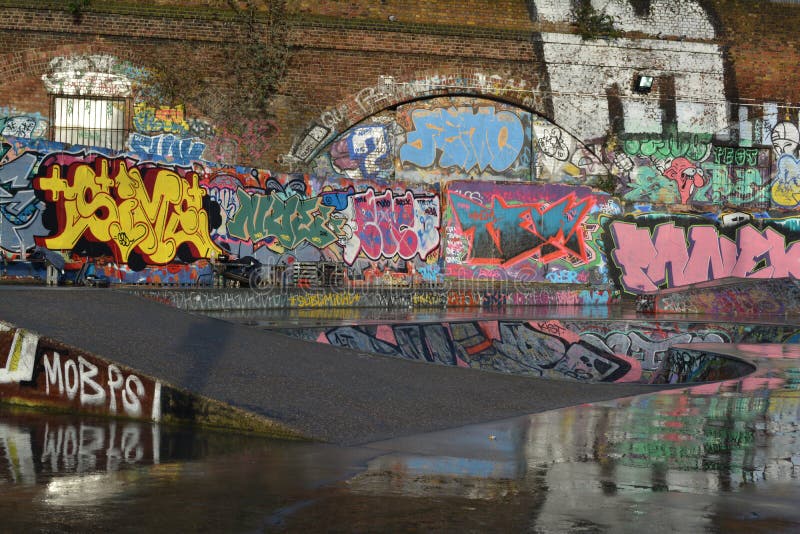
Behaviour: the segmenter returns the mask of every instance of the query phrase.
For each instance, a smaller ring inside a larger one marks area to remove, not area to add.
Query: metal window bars
[[[74,144],[110,148],[116,150],[123,150],[130,130],[131,104],[130,99],[88,96],[62,95],[51,95],[50,109],[51,125],[51,140],[68,144]]]

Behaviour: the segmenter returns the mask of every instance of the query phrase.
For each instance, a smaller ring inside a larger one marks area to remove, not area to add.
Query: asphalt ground
[[[342,445],[354,445],[519,416],[574,405],[653,392],[657,387],[640,384],[592,384],[517,376],[396,359],[289,338],[276,332],[189,313],[117,290],[86,288],[34,288],[0,287],[0,319],[124,365],[178,387],[281,422],[314,439]]]

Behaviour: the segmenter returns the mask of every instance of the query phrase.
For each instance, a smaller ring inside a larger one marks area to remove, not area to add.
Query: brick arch
[[[48,45],[41,48],[31,48],[0,55],[0,87],[19,76],[40,76],[45,73],[51,60],[56,57],[107,54],[126,61],[137,62],[136,54],[127,47],[102,42],[73,43],[53,46]]]
[[[44,44],[40,47],[33,47],[5,54],[0,54],[0,94],[3,98],[0,102],[0,106],[7,106],[17,112],[28,113],[38,113],[47,118],[50,112],[49,94],[41,75],[48,72],[51,60],[58,57],[69,57],[103,55],[111,56],[120,61],[126,61],[136,65],[141,65],[136,53],[120,45],[116,45],[101,41],[63,44]]]
[[[360,122],[380,112],[408,102],[443,96],[460,96],[477,97],[510,104],[538,115],[556,124],[549,93],[538,80],[506,78],[498,75],[489,75],[482,71],[417,73],[407,79],[381,76],[376,85],[363,88],[354,93],[334,107],[326,109],[306,126],[293,145],[289,153],[278,159],[289,167],[298,168],[311,161],[318,155],[339,135]],[[580,142],[580,137],[568,132]]]

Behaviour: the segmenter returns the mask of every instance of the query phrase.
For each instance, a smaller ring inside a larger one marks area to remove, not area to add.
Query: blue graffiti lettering
[[[491,107],[480,107],[476,114],[470,107],[429,110],[416,109],[411,113],[414,130],[408,133],[406,143],[401,146],[399,151],[401,162],[408,163],[425,168],[433,166],[440,152],[438,164],[441,168],[455,167],[468,172],[475,168],[482,172],[489,167],[499,172],[508,169],[519,157],[525,144],[525,130],[519,117],[512,112],[504,111],[495,114],[495,109]]]
[[[171,134],[165,134],[153,136],[148,136],[132,132],[128,141],[130,150],[143,159],[155,161],[166,161],[182,165],[190,165],[192,161],[200,160],[205,149],[205,144],[191,139],[183,139]]]
[[[437,282],[440,271],[440,268],[438,264],[426,264],[418,269],[418,271],[424,280],[430,282]]]

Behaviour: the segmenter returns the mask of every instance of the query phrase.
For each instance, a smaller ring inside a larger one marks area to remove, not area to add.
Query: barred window
[[[127,74],[129,67],[119,62],[115,57],[107,55],[88,55],[84,56],[55,57],[51,60],[47,72],[41,76],[45,87],[50,96],[50,139],[54,141],[122,150],[127,140],[132,113],[132,81]]]
[[[51,139],[58,142],[110,148],[116,150],[122,150],[128,137],[131,112],[130,98],[61,95],[51,95]]]

